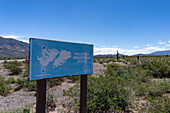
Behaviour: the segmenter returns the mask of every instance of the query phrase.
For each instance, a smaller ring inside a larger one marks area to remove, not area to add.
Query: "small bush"
[[[47,103],[46,104],[47,108],[47,112],[54,111],[56,107],[57,107],[55,102],[58,100],[54,98],[54,96],[48,93],[47,96]]]
[[[148,87],[149,92],[148,90],[149,96],[155,97],[158,96],[156,97],[160,96],[164,96],[162,95],[170,91],[169,83],[167,81],[159,82],[153,81],[149,88]]]
[[[12,84],[16,83],[16,79],[15,81],[14,77],[9,77],[11,78],[8,78],[6,82],[10,84]]]
[[[164,64],[164,63],[157,61],[147,61],[143,62],[141,65],[137,65],[140,66],[147,71],[147,72],[149,76],[154,76],[152,77],[157,78],[168,77],[169,75],[165,74],[170,72],[166,70],[168,69],[167,65]]]
[[[113,111],[127,111],[129,103],[128,102],[128,97],[129,93],[126,89],[125,90],[121,84],[119,84],[118,80],[119,79],[114,76],[112,76],[108,75],[104,76],[100,75],[102,76],[96,77],[89,76],[88,79],[88,87],[87,104],[87,112],[89,113],[94,112],[98,112],[109,111],[110,109]],[[80,99],[79,97],[80,93],[79,85],[76,85],[68,89],[67,91],[64,91],[64,95],[69,96],[69,97],[74,99],[75,108],[79,109],[79,105]]]
[[[5,81],[5,78],[0,75],[0,95],[5,96],[7,96],[8,93],[11,89],[11,87],[10,87],[8,82]]]
[[[22,72],[22,69],[18,67],[22,65],[22,63],[17,61],[13,61],[11,62],[7,62],[4,64],[4,68],[9,69],[12,75],[17,75]]]
[[[55,79],[48,79],[47,82],[47,86],[51,88],[53,87],[61,84],[63,80],[62,78],[57,78]]]
[[[80,76],[70,76],[72,77],[67,77],[67,79],[71,80],[74,84],[76,81],[80,81]]]
[[[147,103],[144,104],[141,109],[141,112],[152,113],[169,113],[170,111],[170,104],[168,96],[164,96],[162,97],[148,98],[148,99]]]
[[[36,81],[29,81],[26,79],[18,79],[17,78],[16,83],[18,87],[14,90],[18,90],[22,88],[26,88],[31,91],[35,91],[36,89]]]

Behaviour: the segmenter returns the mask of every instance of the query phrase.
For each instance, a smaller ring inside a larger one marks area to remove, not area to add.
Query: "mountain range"
[[[0,56],[1,60],[3,58],[9,59],[7,58],[28,58],[29,46],[29,44],[25,42],[20,41],[12,38],[4,38],[0,36]],[[141,54],[131,55],[134,56],[147,56],[162,55],[170,55],[170,50],[165,50],[167,51],[158,51],[148,54]],[[105,55],[101,54],[103,55],[94,55],[97,57],[114,57],[117,55],[109,54]],[[123,55],[124,54],[119,54],[119,56],[123,56]],[[124,55],[124,56],[128,56],[129,55]]]
[[[30,44],[21,41],[15,40],[17,39],[9,38],[4,38],[0,36],[0,58],[26,58],[28,57],[29,45]]]
[[[145,54],[139,53],[141,54],[130,55],[132,56],[157,56],[166,55],[170,55],[170,50],[167,50],[163,51],[157,51],[149,54]],[[95,55],[95,57],[116,57],[116,54],[108,54],[104,55],[100,54],[102,55]],[[129,55],[119,54],[119,56],[124,56],[122,55],[126,56],[130,56]]]

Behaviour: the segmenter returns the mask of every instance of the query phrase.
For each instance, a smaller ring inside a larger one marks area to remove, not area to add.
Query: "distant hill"
[[[149,56],[149,54],[145,54],[139,53],[141,54],[130,55],[133,56]]]
[[[137,55],[142,56],[151,56],[164,55],[170,55],[170,50],[167,50],[163,51],[158,51],[148,54],[136,54],[131,56],[139,56]]]
[[[170,50],[165,50],[167,51],[157,51],[150,54],[151,55],[170,55]]]
[[[151,56],[164,55],[170,55],[170,50],[165,50],[167,51],[157,51],[149,54],[145,54],[139,53],[141,54],[130,55],[133,56],[139,56],[137,55],[142,56]],[[105,55],[99,54],[101,55],[93,55],[96,57],[116,57],[116,54],[109,54]],[[123,55],[124,54],[119,54],[119,56],[123,56]],[[124,55],[124,56],[128,56],[129,55]]]
[[[116,57],[118,55],[114,54],[113,55],[111,54],[105,54],[107,55],[103,54],[105,55],[99,54],[101,55],[94,55],[94,57]],[[129,55],[119,54],[119,56],[124,56],[122,55],[127,56]]]
[[[24,58],[28,57],[29,45],[30,44],[20,41],[10,38],[4,38],[0,36],[0,58]]]

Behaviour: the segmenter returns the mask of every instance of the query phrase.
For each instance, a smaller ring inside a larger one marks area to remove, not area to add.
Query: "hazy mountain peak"
[[[21,41],[15,40],[17,39],[9,38],[3,38],[1,35],[0,38],[0,58],[26,58],[28,55],[29,44]]]

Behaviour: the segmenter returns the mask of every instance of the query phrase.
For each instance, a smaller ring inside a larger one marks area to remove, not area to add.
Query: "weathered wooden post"
[[[86,108],[87,104],[87,75],[82,75],[81,78],[80,89],[81,87],[80,96],[80,113],[86,113],[86,110],[87,106]]]
[[[38,80],[37,83],[37,90],[36,95],[37,93],[36,98],[36,113],[45,113],[46,103],[46,80],[44,79],[42,80]]]

